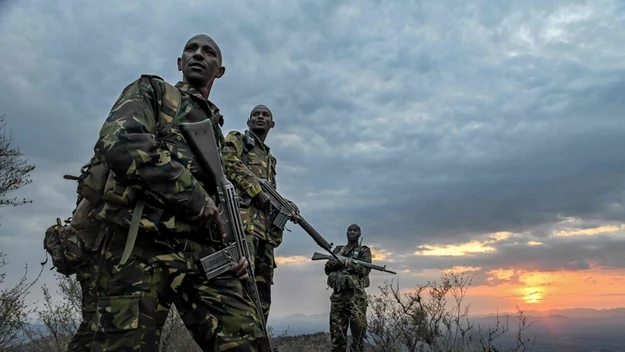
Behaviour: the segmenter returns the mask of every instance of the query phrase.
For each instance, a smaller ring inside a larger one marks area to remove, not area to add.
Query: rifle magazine
[[[210,280],[230,270],[233,265],[237,263],[235,259],[237,255],[237,250],[235,245],[233,244],[219,251],[200,259],[201,264],[205,272],[207,279]]]
[[[282,211],[280,211],[273,221],[273,224],[282,231],[285,229],[286,224],[290,217],[291,216],[287,214]]]

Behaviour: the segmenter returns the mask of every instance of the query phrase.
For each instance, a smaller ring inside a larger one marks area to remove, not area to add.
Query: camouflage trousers
[[[96,312],[97,300],[96,292],[95,267],[92,262],[90,262],[78,269],[76,274],[76,278],[80,285],[82,297],[81,302],[81,318],[82,320],[76,332],[73,336],[67,348],[67,352],[81,352],[90,351],[91,343],[93,336],[93,332],[89,327],[90,324]]]
[[[366,335],[366,316],[367,302],[366,295],[361,292],[349,289],[331,293],[330,330],[332,346],[332,352],[343,352],[347,351],[347,339],[348,325],[351,329],[352,341],[350,351],[355,352],[364,352],[364,339]]]
[[[274,246],[267,241],[263,240],[256,236],[248,235],[247,240],[251,245],[250,253],[254,259],[254,271],[257,287],[262,305],[265,322],[269,321],[268,320],[271,303],[271,287],[273,284],[274,270],[276,266],[274,254]]]
[[[105,230],[103,243],[97,262],[97,280],[96,289],[98,298],[95,316],[90,325],[93,335],[91,351],[158,351],[161,331],[171,306],[175,303],[182,319],[197,344],[205,351],[217,351],[242,352],[255,351],[259,339],[263,337],[262,327],[251,301],[244,293],[242,283],[230,271],[208,282],[198,260],[216,251],[216,247],[199,240],[200,234],[190,234],[184,238],[170,234],[155,235],[139,232],[132,254],[125,264],[119,265],[128,229],[110,224]]]

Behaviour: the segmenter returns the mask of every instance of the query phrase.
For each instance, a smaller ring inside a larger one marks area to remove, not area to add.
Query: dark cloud
[[[30,206],[2,210],[1,244],[12,252],[17,264],[39,261],[43,229],[57,217],[67,217],[73,208],[73,184],[60,176],[76,172],[91,155],[99,127],[122,89],[142,73],[158,74],[173,83],[180,78],[174,64],[186,40],[197,33],[209,33],[221,47],[227,74],[215,84],[212,99],[226,116],[225,130],[243,129],[249,112],[257,103],[269,106],[278,124],[267,140],[278,160],[279,191],[298,203],[307,220],[332,243],[344,243],[347,225],[358,222],[366,242],[403,257],[394,258],[393,269],[419,271],[446,266],[457,259],[471,266],[580,270],[594,263],[621,268],[619,240],[605,236],[576,239],[551,239],[552,231],[562,228],[562,218],[580,218],[579,228],[622,222],[625,190],[624,123],[625,104],[620,96],[625,86],[622,15],[625,5],[618,2],[540,1],[501,3],[471,1],[392,3],[376,1],[274,2],[252,5],[188,3],[163,4],[148,7],[139,2],[65,1],[61,3],[29,0],[0,3],[0,111],[5,114],[17,144],[37,167],[33,184],[18,192],[36,201]],[[505,240],[496,244],[497,251],[463,258],[413,257],[419,246],[465,242],[496,231],[511,231],[546,244],[530,247]],[[318,248],[296,224],[276,253],[309,257]],[[296,279],[296,273],[283,273],[275,280]],[[320,271],[316,280],[325,281]]]

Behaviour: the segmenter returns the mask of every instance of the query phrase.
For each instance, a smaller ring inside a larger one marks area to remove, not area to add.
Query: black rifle
[[[202,265],[209,280],[230,270],[233,265],[238,263],[241,257],[251,260],[249,249],[246,239],[245,232],[239,210],[239,201],[236,195],[234,186],[226,177],[223,169],[219,150],[217,145],[211,120],[207,119],[199,122],[181,124],[181,130],[185,137],[202,169],[214,183],[217,189],[218,203],[221,217],[225,227],[226,237],[223,241],[225,246],[222,250],[200,259]],[[264,315],[256,283],[252,265],[248,265],[246,272],[248,277],[244,282],[244,288],[254,303],[265,337],[262,341],[261,351],[279,351],[270,347]]]
[[[343,263],[347,261],[372,269],[393,274],[397,273],[386,269],[386,266],[381,266],[366,262],[355,259],[342,256],[338,255],[339,261]],[[322,260],[333,259],[333,257],[322,253],[314,252],[311,260]]]
[[[287,221],[291,218],[291,214],[296,213],[298,216],[297,224],[322,248],[332,255],[335,259],[339,259],[332,250],[333,244],[326,241],[304,218],[299,215],[299,212],[294,209],[288,201],[284,198],[264,179],[258,179],[262,189],[270,198],[271,208],[270,214],[275,217],[273,223],[278,228],[283,231],[285,228]]]

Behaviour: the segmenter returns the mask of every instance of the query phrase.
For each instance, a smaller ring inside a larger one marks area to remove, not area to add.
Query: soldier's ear
[[[177,60],[177,65],[178,71],[182,71],[182,59],[179,57]]]
[[[270,126],[270,128],[274,128],[275,126],[275,121],[272,120]]]
[[[249,118],[246,122],[246,124],[249,128],[250,126],[250,124],[251,122]]]
[[[219,69],[219,70],[216,75],[217,80],[218,79],[222,77],[225,73],[226,69],[224,66],[221,66]]]

